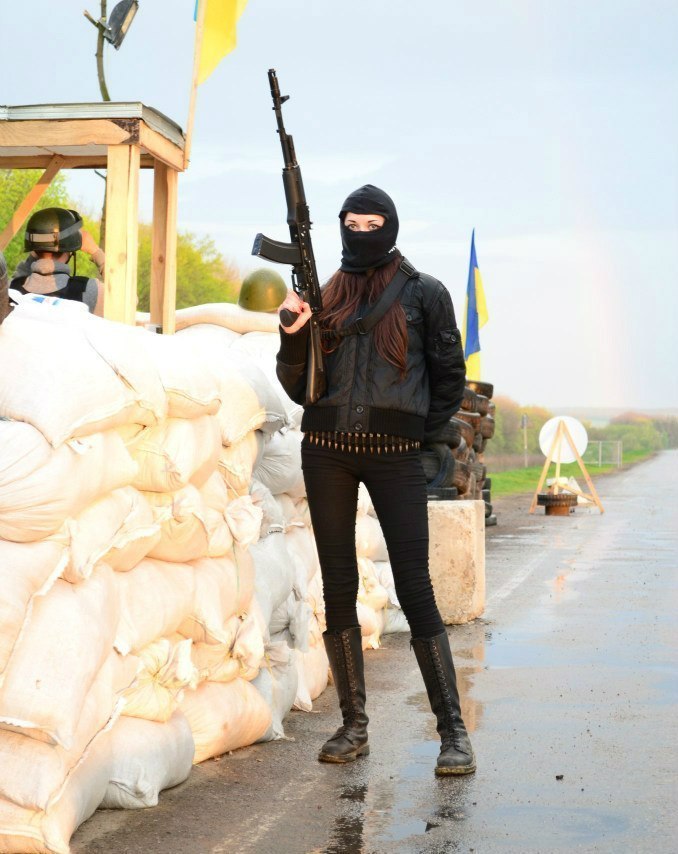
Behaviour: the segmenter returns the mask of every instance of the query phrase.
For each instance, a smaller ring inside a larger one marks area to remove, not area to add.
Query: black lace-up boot
[[[437,728],[442,744],[435,771],[437,775],[460,775],[473,773],[476,769],[475,756],[461,714],[459,696],[456,684],[456,676],[447,632],[444,632],[432,638],[418,638],[411,641],[424,681],[432,709],[437,719]]]
[[[323,637],[340,704],[343,720],[343,724],[322,747],[318,755],[319,761],[338,763],[353,762],[359,755],[369,755],[367,728],[368,719],[365,713],[366,698],[361,630],[359,626],[336,633],[324,632]]]

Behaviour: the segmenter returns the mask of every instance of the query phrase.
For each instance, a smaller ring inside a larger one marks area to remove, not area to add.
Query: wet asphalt
[[[499,525],[487,532],[487,610],[472,624],[449,628],[466,720],[477,756],[478,773],[462,779],[439,779],[432,774],[438,749],[434,722],[406,635],[387,636],[382,650],[366,653],[371,755],[347,766],[322,765],[315,760],[317,748],[338,723],[333,688],[319,698],[312,713],[291,712],[286,722],[288,740],[250,747],[195,767],[187,783],[162,794],[158,808],[136,811],[100,811],[76,833],[71,846],[74,854],[273,854],[354,854],[466,852],[631,852],[678,852],[677,786],[678,696],[676,637],[678,538],[678,451],[668,451],[628,470],[596,480],[606,513],[579,509],[571,517],[545,517],[541,509],[529,516],[530,495],[495,501]]]

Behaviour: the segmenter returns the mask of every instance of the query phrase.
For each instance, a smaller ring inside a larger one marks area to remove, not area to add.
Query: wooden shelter
[[[152,168],[154,172],[154,199],[150,304],[151,322],[160,325],[164,333],[172,333],[175,329],[177,177],[185,167],[185,137],[180,127],[158,111],[139,103],[98,102],[92,103],[0,107],[0,169],[45,169],[44,173],[28,194],[0,235],[0,251],[18,233],[38,200],[61,169],[105,168],[107,173],[105,294],[104,312],[107,319],[134,324],[136,312],[138,236],[138,192],[140,168]]]

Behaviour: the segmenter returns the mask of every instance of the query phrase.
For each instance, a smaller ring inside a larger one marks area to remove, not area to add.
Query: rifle
[[[287,220],[291,239],[289,243],[273,240],[260,233],[255,236],[252,254],[273,262],[292,265],[292,285],[294,290],[311,308],[309,347],[307,373],[306,404],[314,404],[326,391],[326,376],[321,345],[320,327],[317,315],[322,309],[322,300],[310,234],[311,222],[300,169],[296,156],[292,136],[285,131],[282,114],[282,105],[290,96],[281,96],[275,68],[267,72],[284,160],[282,175],[287,207]],[[299,315],[285,309],[280,314],[281,325],[287,327],[293,324]]]

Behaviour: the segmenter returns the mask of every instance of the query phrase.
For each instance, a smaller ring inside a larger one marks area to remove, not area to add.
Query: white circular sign
[[[540,449],[544,455],[548,457],[558,430],[558,426],[562,421],[567,426],[574,445],[580,456],[584,455],[588,442],[588,436],[585,428],[578,419],[568,416],[556,416],[545,423],[541,429],[539,436]],[[576,461],[576,457],[563,430],[553,452],[552,462],[568,463]]]

